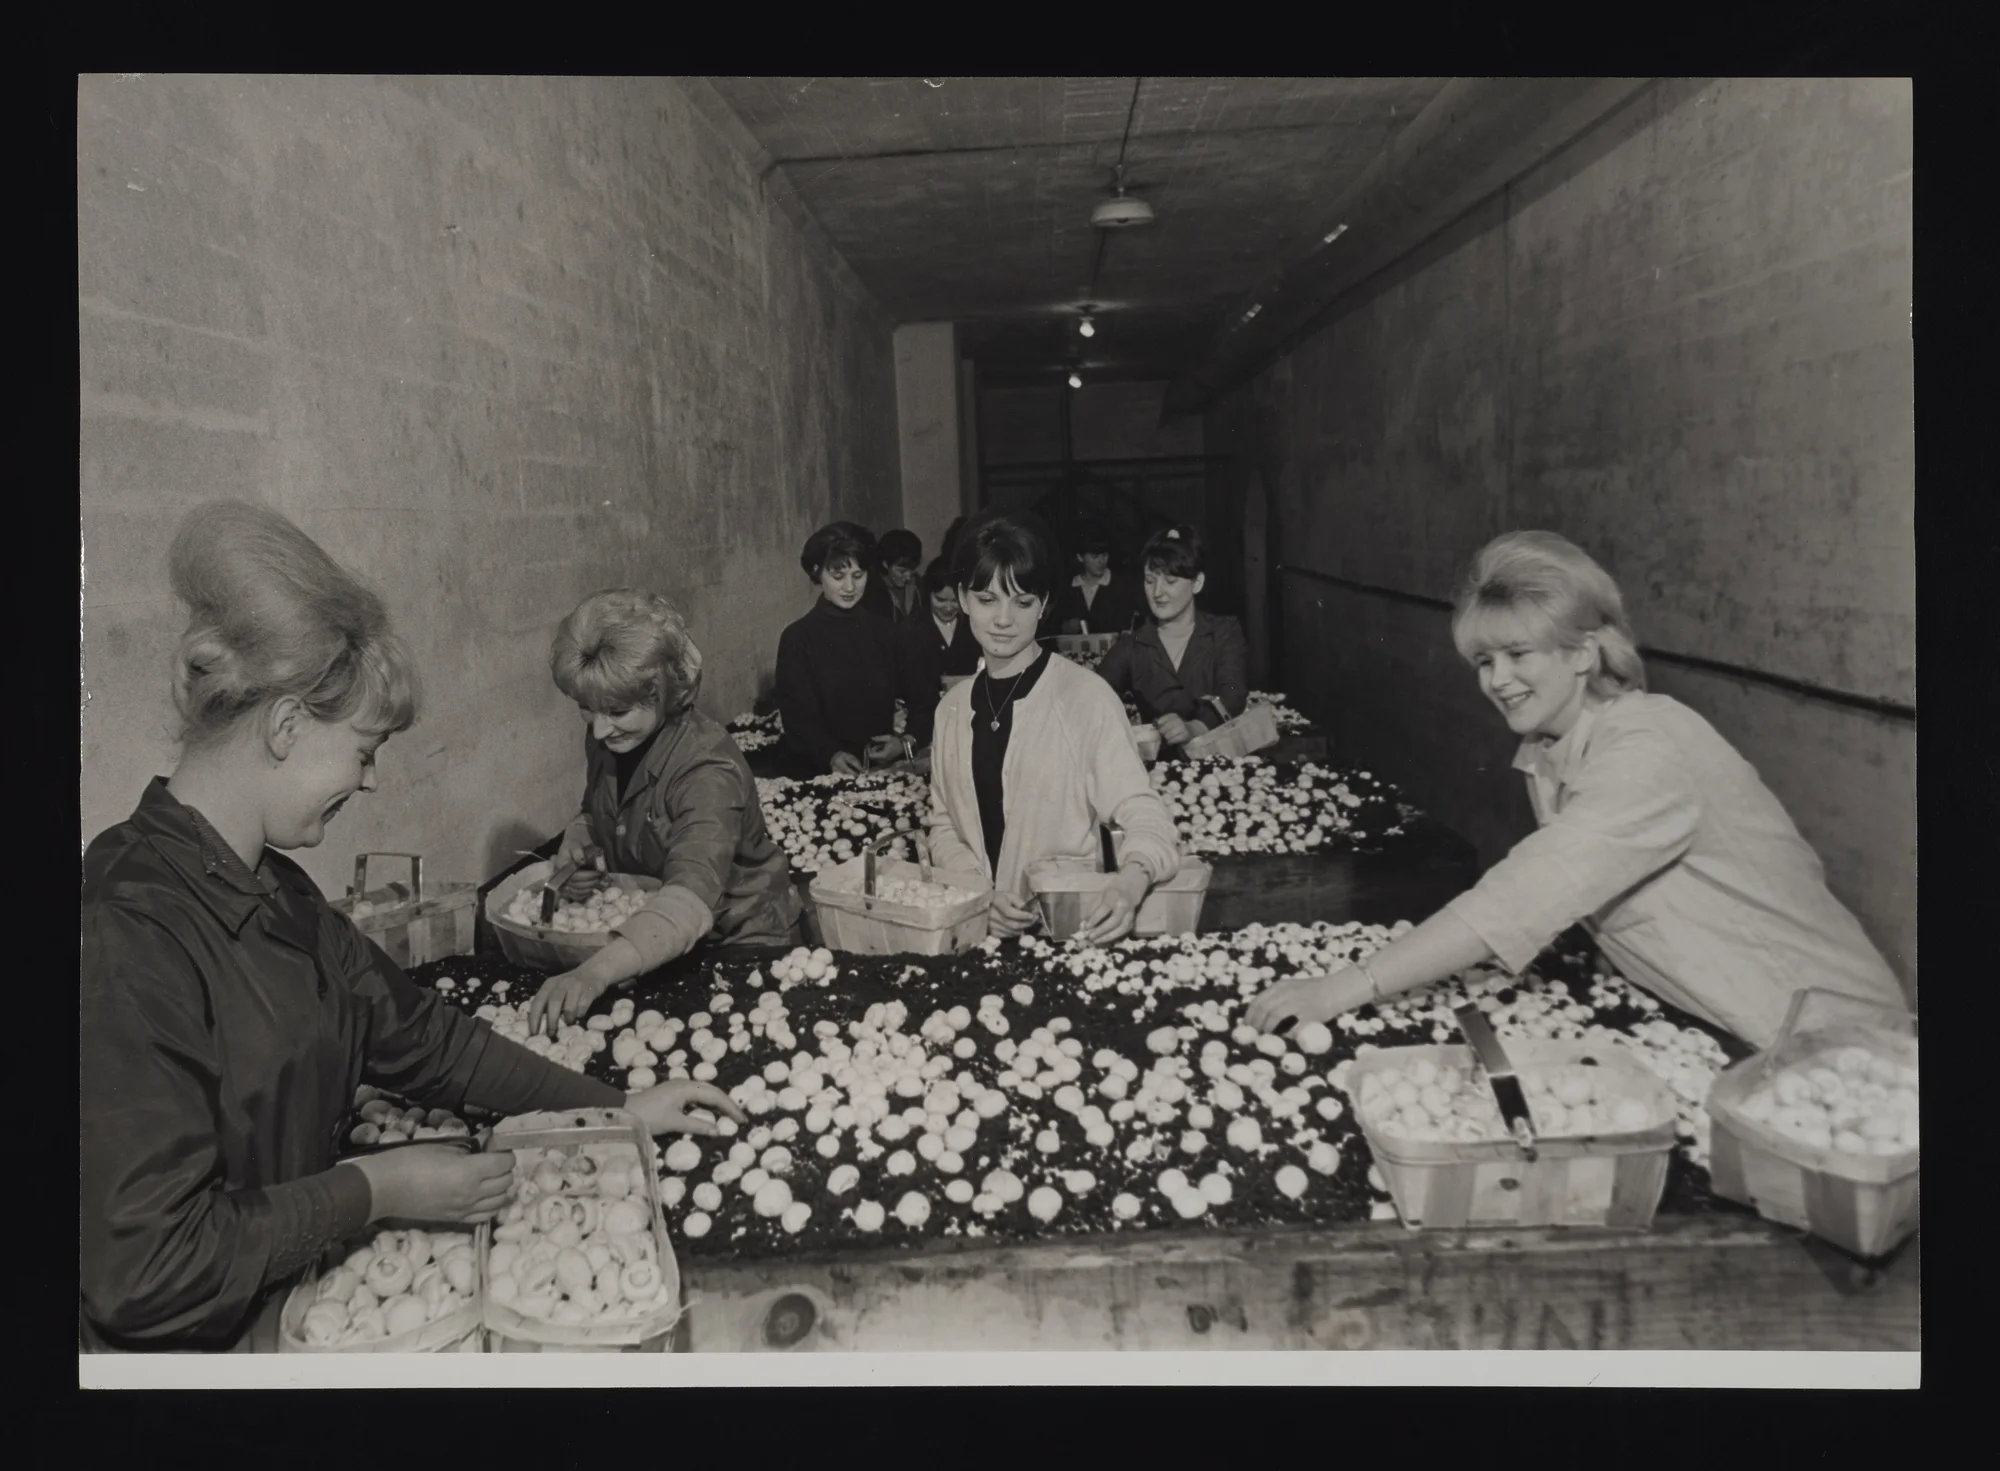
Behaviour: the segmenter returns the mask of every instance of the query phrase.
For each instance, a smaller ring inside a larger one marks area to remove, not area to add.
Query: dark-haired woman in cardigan
[[[890,621],[861,607],[877,552],[873,536],[857,523],[837,522],[819,529],[807,540],[799,562],[821,594],[810,610],[782,632],[777,653],[776,692],[783,727],[782,746],[790,776],[861,772],[869,764],[887,764],[915,756],[929,741],[935,692],[925,699],[923,672]],[[909,716],[904,734],[893,731],[896,700],[902,699]]]
[[[1176,873],[1181,859],[1172,818],[1151,786],[1119,703],[1101,681],[1072,662],[1044,650],[1035,638],[1054,576],[1046,535],[1033,517],[990,512],[969,522],[954,545],[952,575],[984,656],[980,673],[942,698],[937,715],[929,831],[933,860],[941,871],[977,874],[994,884],[988,925],[995,936],[1017,935],[1038,923],[1027,873],[1042,858],[1097,860],[1100,824],[1115,824],[1124,832],[1120,872],[1084,915],[1078,935],[1088,943],[1109,943],[1129,933],[1147,892]]]
[[[1132,696],[1143,718],[1154,724],[1167,747],[1179,747],[1243,712],[1248,698],[1246,642],[1238,620],[1197,610],[1195,600],[1205,583],[1203,538],[1195,527],[1184,525],[1168,528],[1149,539],[1140,557],[1150,621],[1138,630],[1119,639],[1106,654],[1097,671],[1120,693]]]

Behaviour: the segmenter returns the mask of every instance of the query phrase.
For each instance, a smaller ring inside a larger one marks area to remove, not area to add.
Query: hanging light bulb
[[[1073,390],[1082,387],[1082,380],[1079,373],[1072,371],[1068,376],[1068,384]]]
[[[1086,316],[1080,322],[1078,328],[1079,334],[1086,338],[1094,336],[1096,330],[1094,324],[1090,318]]]

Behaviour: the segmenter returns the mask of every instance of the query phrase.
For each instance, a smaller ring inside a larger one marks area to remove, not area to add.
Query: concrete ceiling
[[[1090,378],[1170,378],[1190,367],[1234,302],[1302,249],[1325,212],[1444,86],[1446,78],[710,78],[862,280],[897,321],[955,320],[986,382],[1049,381],[1066,371],[1075,354]],[[1090,225],[1091,207],[1110,193],[1122,146],[1126,189],[1155,207],[1154,225],[1107,233]],[[1099,332],[1086,342],[1074,331],[1078,305],[1095,305]]]

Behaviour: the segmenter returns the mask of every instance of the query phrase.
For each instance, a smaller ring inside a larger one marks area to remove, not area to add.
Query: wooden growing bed
[[[686,1265],[690,1307],[678,1346],[692,1351],[1629,1349],[1915,1351],[1918,1347],[1919,1237],[1880,1270],[1869,1270],[1797,1233],[1748,1216],[1660,1217],[1651,1230],[1411,1231],[1396,1223],[1189,1233],[1156,1232],[1005,1247],[891,1248],[812,1259]]]

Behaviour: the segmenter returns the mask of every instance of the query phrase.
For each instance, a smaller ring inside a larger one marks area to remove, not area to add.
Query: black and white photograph
[[[79,1384],[86,1388],[1157,1383],[1908,1387],[1920,1384],[1913,79],[1886,76],[827,77],[85,72],[75,80],[80,534]]]

